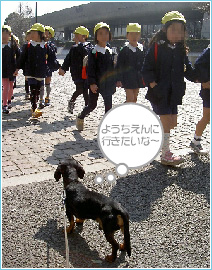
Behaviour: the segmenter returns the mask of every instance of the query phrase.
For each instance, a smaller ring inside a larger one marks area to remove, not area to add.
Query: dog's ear
[[[83,168],[84,167],[79,166],[76,168],[79,179],[80,177],[82,180],[85,174],[85,172]]]
[[[82,166],[78,161],[73,158],[72,159],[72,163],[77,172],[78,177],[82,179],[83,179],[83,178],[85,174],[85,172]]]
[[[54,174],[54,178],[56,179],[57,183],[61,177],[62,173],[61,172],[61,165],[58,165],[58,166]]]

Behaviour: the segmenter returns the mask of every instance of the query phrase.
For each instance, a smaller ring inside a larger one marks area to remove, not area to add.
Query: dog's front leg
[[[114,238],[114,232],[112,233],[105,233],[106,238],[108,242],[112,245],[112,253],[111,255],[107,255],[105,259],[106,259],[106,261],[110,262],[114,262],[116,260],[117,256],[117,252],[119,248],[119,245]]]

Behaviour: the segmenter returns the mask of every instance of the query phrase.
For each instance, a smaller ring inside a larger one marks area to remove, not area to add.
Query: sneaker
[[[207,150],[206,152],[201,145],[202,144],[195,145],[192,141],[190,144],[191,149],[197,154],[207,154]]]
[[[8,100],[8,109],[11,109],[12,107],[11,101]]]
[[[25,100],[30,100],[30,94],[26,93],[25,96]]]
[[[76,122],[76,127],[79,131],[83,131],[84,127],[84,119],[80,119],[77,115]]]
[[[33,118],[37,118],[41,116],[42,116],[42,112],[38,109],[34,109],[36,110],[33,112],[32,111],[32,116]]]
[[[68,113],[69,111],[72,115],[73,114],[73,110],[74,110],[75,103],[71,101],[69,101],[68,104]]]
[[[42,103],[44,102],[40,102],[38,107],[40,108],[38,109],[42,109],[46,106]]]
[[[2,111],[4,114],[9,114],[9,111],[7,105],[5,106],[3,106]]]
[[[174,166],[177,165],[182,164],[180,163],[184,162],[184,159],[182,157],[174,156],[174,154],[169,151],[167,151],[164,156],[161,156],[161,164],[166,165]]]
[[[50,104],[50,99],[46,97],[45,100],[44,106],[45,104],[45,106],[49,106]]]

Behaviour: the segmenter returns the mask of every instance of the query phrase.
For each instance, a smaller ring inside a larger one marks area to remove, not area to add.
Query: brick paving
[[[68,155],[72,155],[84,165],[87,172],[91,172],[104,169],[109,169],[115,166],[103,157],[97,142],[97,131],[98,125],[104,113],[104,107],[102,97],[99,98],[97,109],[86,118],[85,123],[85,130],[82,132],[77,132],[75,124],[76,115],[82,110],[84,103],[82,96],[77,99],[74,114],[72,115],[67,112],[67,102],[73,93],[75,86],[68,71],[64,77],[59,76],[57,72],[54,73],[52,79],[51,106],[47,107],[43,109],[43,115],[39,120],[38,124],[34,124],[30,123],[29,119],[31,115],[29,101],[24,100],[24,78],[20,70],[17,80],[17,87],[14,91],[14,96],[13,107],[9,115],[2,115],[2,174],[4,184],[8,178],[34,174],[41,172],[46,172],[54,170],[59,161]],[[195,128],[195,124],[201,116],[202,112],[202,101],[198,94],[200,89],[200,84],[195,84],[187,81],[187,88],[183,106],[179,106],[178,126],[174,131],[172,146],[179,154],[185,155],[189,150],[189,143],[193,135]],[[125,99],[125,93],[123,89],[118,88],[113,98],[113,105],[124,103]],[[149,101],[145,100],[146,89],[141,89],[138,98],[138,102],[150,107]],[[208,125],[203,136],[203,144],[209,150],[209,142],[210,138]]]

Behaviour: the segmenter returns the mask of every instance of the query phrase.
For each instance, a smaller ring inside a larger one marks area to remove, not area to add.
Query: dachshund
[[[83,179],[85,172],[81,164],[71,157],[69,157],[60,163],[57,168],[54,174],[54,177],[58,182],[62,175],[63,178],[63,182],[66,193],[65,203],[66,207],[66,214],[71,225],[67,228],[67,232],[69,233],[73,232],[75,224],[74,219],[74,215],[76,218],[76,224],[83,224],[85,219],[91,219],[97,221],[99,224],[99,229],[103,230],[107,241],[112,245],[112,254],[105,257],[106,261],[110,262],[114,262],[117,257],[117,253],[118,249],[122,251],[126,250],[128,255],[131,256],[131,249],[129,227],[129,216],[127,212],[119,203],[104,195],[93,191],[88,190],[78,179],[78,177]],[[114,237],[114,232],[120,229],[124,235],[124,240],[123,244],[118,244]]]

